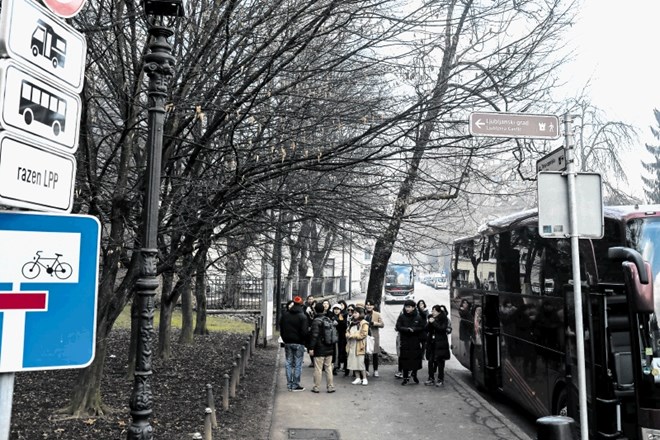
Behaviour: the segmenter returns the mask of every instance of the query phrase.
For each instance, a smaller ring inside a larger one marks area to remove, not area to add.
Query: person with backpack
[[[319,394],[323,372],[326,373],[327,393],[335,393],[333,373],[333,354],[335,346],[338,340],[338,336],[335,324],[324,312],[324,307],[323,303],[316,303],[315,308],[316,316],[312,322],[309,346],[309,354],[313,357],[314,365],[314,371],[313,378],[314,384],[311,391]]]

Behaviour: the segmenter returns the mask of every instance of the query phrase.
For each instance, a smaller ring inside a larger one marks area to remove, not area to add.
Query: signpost
[[[471,135],[477,136],[511,138],[555,139],[560,138],[559,125],[559,118],[554,115],[541,115],[522,113],[478,112],[472,112],[469,117],[469,131]]]
[[[98,273],[99,237],[100,226],[96,217],[2,212],[0,216],[0,241],[3,245],[0,249],[0,372],[6,372],[85,367],[93,361],[95,350],[96,314]]]
[[[566,164],[565,151],[563,147],[559,147],[537,161],[536,164],[537,173],[552,171],[562,171],[566,170]]]

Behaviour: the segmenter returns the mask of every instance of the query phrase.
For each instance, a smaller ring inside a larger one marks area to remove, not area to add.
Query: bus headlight
[[[645,428],[641,427],[641,435],[642,433],[641,439],[646,440],[660,440],[660,430],[655,429]]]

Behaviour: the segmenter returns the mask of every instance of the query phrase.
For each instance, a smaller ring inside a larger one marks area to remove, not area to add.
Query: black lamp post
[[[172,48],[167,40],[173,33],[172,29],[162,26],[151,25],[148,31],[153,40],[150,46],[150,53],[144,56],[144,69],[149,79],[148,98],[147,174],[143,212],[143,237],[140,251],[140,276],[136,282],[134,300],[138,302],[139,315],[134,382],[130,403],[131,422],[127,435],[128,440],[153,440],[153,429],[149,421],[152,411],[152,392],[151,388],[154,299],[159,283],[156,276],[157,256],[158,207],[160,194],[160,178],[163,138],[163,127],[168,81],[174,72],[174,58],[171,54]],[[147,16],[184,16],[183,0],[166,1],[144,0],[143,6]]]

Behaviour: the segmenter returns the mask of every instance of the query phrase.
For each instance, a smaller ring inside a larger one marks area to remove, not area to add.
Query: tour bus
[[[536,210],[529,210],[488,222],[473,236],[455,240],[450,291],[453,355],[470,371],[477,387],[504,394],[537,417],[549,415],[569,415],[579,424],[579,399],[572,265],[570,239],[542,239],[538,233],[538,216]],[[579,250],[583,312],[587,402],[590,439],[660,439],[660,333],[657,320],[660,303],[653,300],[653,286],[660,286],[660,260],[660,205],[604,207],[604,235],[602,239],[579,239]]]
[[[19,114],[23,115],[25,123],[29,125],[34,121],[44,124],[51,127],[55,136],[57,136],[65,130],[66,111],[66,101],[42,88],[35,85],[24,79],[21,84],[21,94],[19,106]]]
[[[409,299],[414,300],[414,272],[413,265],[408,263],[388,263],[386,271],[384,286],[384,303],[401,302]]]

